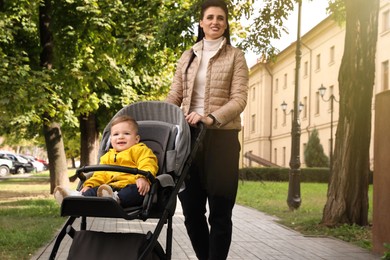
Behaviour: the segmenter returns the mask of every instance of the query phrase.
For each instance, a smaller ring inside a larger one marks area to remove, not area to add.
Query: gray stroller
[[[68,216],[67,220],[57,237],[49,258],[54,260],[61,243],[66,235],[72,236],[72,244],[69,251],[68,259],[171,259],[173,234],[172,219],[175,212],[177,196],[183,184],[201,141],[205,133],[205,128],[203,124],[199,124],[200,131],[195,141],[191,142],[190,129],[179,107],[164,102],[154,101],[136,103],[123,108],[114,116],[123,115],[129,115],[136,119],[139,125],[139,132],[142,142],[152,149],[158,159],[159,169],[156,178],[147,172],[132,168],[108,165],[85,166],[78,169],[75,174],[80,180],[79,187],[95,171],[118,171],[129,174],[141,174],[148,178],[152,184],[149,194],[145,198],[143,204],[133,208],[123,208],[111,198],[105,197],[94,197],[72,196],[64,198],[61,207],[61,216]],[[144,221],[148,219],[158,219],[153,231],[149,231],[145,234],[139,233],[112,233],[87,230],[87,217],[120,218],[128,220],[140,219]],[[110,133],[110,122],[104,130],[99,150],[99,159],[110,147],[109,137]],[[164,250],[159,242],[158,237],[166,224],[166,243]],[[77,218],[80,218],[80,226],[77,230],[72,225]]]

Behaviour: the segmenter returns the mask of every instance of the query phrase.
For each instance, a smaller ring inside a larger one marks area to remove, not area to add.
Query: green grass
[[[50,185],[48,179],[48,172],[38,175],[45,178],[23,179],[10,179],[0,181],[0,258],[5,260],[12,259],[30,259],[43,246],[53,239],[55,234],[64,223],[65,219],[59,216],[59,208],[49,191]],[[327,184],[301,183],[301,190],[302,204],[298,210],[290,211],[286,203],[288,183],[284,182],[255,182],[246,181],[240,183],[236,203],[254,208],[280,219],[280,223],[306,235],[321,236],[333,236],[355,244],[367,249],[371,248],[371,228],[354,226],[343,226],[332,229],[326,228],[319,225],[322,217],[322,211],[326,201]],[[369,220],[371,221],[372,212],[370,209]],[[73,175],[74,171],[69,171],[69,176]],[[370,198],[372,198],[372,191],[370,186]],[[369,204],[372,205],[372,199]]]
[[[52,240],[58,230],[64,223],[65,219],[59,215],[59,206],[50,193],[50,185],[47,172],[39,175],[44,178],[36,178],[32,179],[24,178],[14,178],[0,181],[0,259],[9,260],[29,259],[42,247]]]
[[[246,181],[240,183],[237,198],[237,203],[251,207],[278,218],[280,223],[306,235],[317,236],[332,236],[354,244],[367,249],[371,249],[371,227],[366,227],[344,225],[336,228],[329,228],[319,225],[322,218],[323,208],[326,202],[327,184],[311,183],[301,183],[301,193],[302,203],[298,210],[290,211],[287,202],[288,183],[284,182],[256,182]],[[370,185],[369,193],[370,201],[370,205],[372,205],[372,188]],[[369,220],[371,223],[372,215],[372,206],[369,210]]]

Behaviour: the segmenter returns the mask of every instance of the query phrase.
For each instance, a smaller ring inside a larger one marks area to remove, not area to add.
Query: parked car
[[[25,159],[20,156],[15,154],[11,152],[5,151],[0,151],[0,158],[10,159],[12,161],[15,168],[15,173],[20,174],[28,173],[34,171],[34,167],[32,163],[28,162],[29,161]]]
[[[10,174],[11,173],[15,173],[15,168],[13,162],[11,160],[4,158],[0,158],[0,177],[3,177]]]
[[[20,153],[20,156],[24,158],[30,162],[31,163],[32,163],[34,167],[36,172],[40,172],[45,170],[46,168],[46,166],[41,162],[36,160],[36,158],[30,155],[21,155]]]

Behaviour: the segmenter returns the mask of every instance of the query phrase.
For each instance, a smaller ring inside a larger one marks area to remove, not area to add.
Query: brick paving
[[[228,260],[241,259],[249,260],[253,259],[272,260],[272,259],[285,260],[323,259],[330,260],[362,260],[381,259],[380,256],[358,247],[337,239],[326,237],[319,237],[305,236],[297,232],[283,226],[277,223],[275,218],[253,209],[238,205],[236,205],[233,212],[233,222],[234,226],[232,242]],[[129,221],[121,219],[95,218],[88,218],[88,229],[99,231],[112,232],[124,232],[145,233],[150,230],[153,231],[156,220],[149,220],[145,222],[136,220]],[[183,223],[184,219],[181,209],[179,202],[173,220],[173,240],[172,259],[176,260],[197,259],[192,248]],[[56,258],[60,260],[67,259],[68,254],[71,243],[71,238],[67,235],[62,242]],[[45,247],[40,250],[30,259],[48,259],[54,242],[54,239]],[[159,237],[159,241],[165,249],[165,230],[163,230]],[[75,223],[73,227],[79,227]]]

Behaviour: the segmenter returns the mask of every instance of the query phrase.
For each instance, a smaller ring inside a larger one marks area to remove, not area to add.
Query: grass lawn
[[[301,183],[301,195],[302,203],[298,210],[290,211],[287,204],[288,182],[256,182],[246,181],[240,182],[237,199],[237,203],[251,207],[268,214],[279,218],[281,224],[285,225],[306,235],[321,236],[332,236],[354,244],[367,249],[371,249],[372,242],[371,235],[371,227],[365,227],[344,225],[336,228],[329,228],[319,225],[322,218],[323,208],[326,202],[327,184],[313,183]],[[369,221],[371,224],[372,218],[372,185],[369,188]]]
[[[47,244],[54,238],[55,234],[64,223],[65,218],[59,216],[59,207],[49,192],[48,172],[40,175],[45,178],[29,179],[14,179],[0,180],[0,258],[5,260],[12,259],[29,259],[43,246]],[[371,232],[370,227],[346,226],[330,229],[318,225],[322,217],[322,211],[326,200],[327,184],[301,183],[301,190],[302,204],[297,211],[290,211],[286,203],[288,183],[284,182],[240,182],[237,200],[238,204],[245,205],[259,210],[270,215],[280,218],[280,223],[307,235],[324,236],[333,236],[369,249],[371,245]],[[370,205],[372,205],[372,191],[370,186]],[[371,221],[372,210],[370,210],[369,218]],[[73,175],[74,171],[70,171],[68,175]]]
[[[31,179],[27,178],[0,180],[0,259],[5,260],[17,260],[21,259],[26,260],[31,258],[36,251],[53,239],[54,235],[64,223],[65,219],[59,215],[59,206],[49,192],[50,188],[48,177],[48,173],[41,175],[35,174],[32,176],[43,176],[43,178],[37,178]]]

